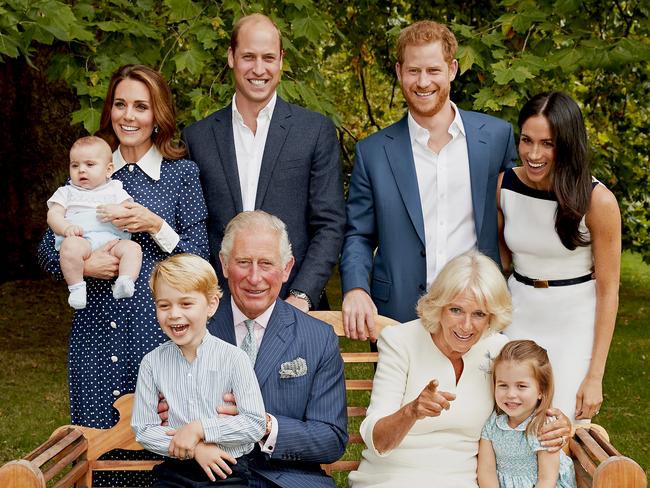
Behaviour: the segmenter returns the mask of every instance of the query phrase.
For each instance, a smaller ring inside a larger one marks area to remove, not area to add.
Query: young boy
[[[154,486],[158,488],[173,486],[211,486],[222,483],[239,487],[248,486],[248,469],[246,456],[265,433],[266,419],[262,396],[249,358],[244,351],[213,336],[207,330],[207,321],[216,311],[221,293],[214,270],[208,262],[195,255],[178,254],[161,261],[154,267],[150,281],[159,323],[164,333],[171,339],[146,355],[141,362],[131,423],[137,440],[144,448],[169,458],[154,468],[158,480]],[[237,400],[239,415],[219,417],[216,408],[222,404],[223,395],[232,392]],[[168,426],[161,426],[157,410],[160,393],[164,396],[169,406]]]
[[[73,145],[70,151],[70,184],[59,188],[47,202],[48,208],[47,223],[56,235],[55,248],[60,251],[60,262],[62,271],[70,292],[68,302],[74,309],[83,309],[87,305],[86,284],[83,278],[84,261],[89,258],[93,251],[115,239],[121,239],[109,252],[120,260],[118,277],[113,287],[113,294],[116,299],[132,297],[135,289],[134,281],[138,278],[142,262],[142,254],[140,245],[132,241],[129,233],[120,231],[109,222],[102,222],[97,218],[96,209],[98,205],[117,204],[133,200],[123,188],[121,182],[109,179],[113,171],[112,154],[109,146],[101,137],[89,136],[78,139]]]

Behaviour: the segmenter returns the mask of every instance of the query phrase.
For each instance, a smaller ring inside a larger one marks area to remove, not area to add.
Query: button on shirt
[[[277,97],[275,93],[269,102],[259,113],[257,117],[257,127],[255,133],[245,124],[242,116],[236,106],[236,95],[233,96],[232,107],[232,121],[234,141],[243,208],[244,211],[250,211],[255,209],[255,205],[258,182],[267,137]]]
[[[452,138],[436,155],[428,146],[430,132],[418,124],[409,111],[408,124],[423,216],[425,235],[427,289],[445,264],[451,259],[476,247],[477,241],[473,212],[468,152],[464,126],[457,107],[452,103],[455,117],[448,131]]]

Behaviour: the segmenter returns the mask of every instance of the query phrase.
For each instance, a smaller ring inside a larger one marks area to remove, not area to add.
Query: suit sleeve
[[[334,333],[330,331],[323,356],[313,381],[303,420],[280,415],[272,412],[278,422],[278,436],[272,458],[277,459],[321,463],[330,463],[340,458],[344,452],[348,440],[347,427],[347,412],[343,363],[339,350],[338,339]]]
[[[319,302],[321,292],[324,288],[338,259],[342,244],[345,224],[345,213],[338,140],[335,127],[331,120],[322,116],[318,137],[312,159],[309,187],[308,221],[310,241],[303,261],[292,283],[292,288],[304,291],[315,305]]]
[[[518,157],[518,155],[514,137],[514,133],[512,125],[508,122],[508,130],[506,150],[504,156],[500,170],[500,172],[504,172],[508,169],[515,167]]]
[[[354,288],[361,288],[370,294],[369,284],[374,250],[377,246],[377,240],[374,195],[371,182],[366,170],[361,144],[356,145],[355,162],[350,182],[349,193],[346,209],[347,217],[345,236],[340,265],[343,294]]]

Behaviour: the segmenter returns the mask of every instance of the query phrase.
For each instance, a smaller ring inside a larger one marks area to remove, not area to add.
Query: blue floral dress
[[[113,280],[86,278],[88,301],[87,308],[75,312],[69,343],[69,360],[68,377],[72,423],[95,428],[110,428],[118,421],[118,413],[112,406],[115,400],[122,395],[134,391],[140,362],[143,356],[166,340],[156,320],[154,304],[148,286],[148,280],[154,264],[170,255],[159,247],[148,233],[137,233],[131,238],[142,246],[143,256],[142,267],[133,298],[113,299],[111,287]],[[208,249],[206,227],[207,211],[200,184],[198,168],[193,162],[184,160],[177,161],[162,159],[159,181],[154,180],[136,165],[126,165],[114,173],[113,178],[122,181],[124,188],[134,200],[165,220],[181,239],[172,253],[188,252],[208,258]],[[39,260],[44,270],[62,279],[58,253],[54,249],[54,234],[48,230],[39,247]]]
[[[514,429],[508,425],[508,418],[506,414],[498,415],[494,411],[484,426],[481,434],[482,438],[491,441],[496,458],[497,474],[500,488],[534,488],[537,482],[537,452],[544,449],[535,436],[526,436],[525,430],[532,417],[527,419]],[[575,474],[572,460],[561,450],[560,455],[560,469],[556,488],[576,488]]]

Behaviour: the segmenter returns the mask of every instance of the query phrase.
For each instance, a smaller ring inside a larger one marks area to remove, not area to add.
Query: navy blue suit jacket
[[[426,288],[426,254],[423,216],[407,120],[406,116],[398,122],[360,141],[356,147],[356,158],[351,179],[347,207],[347,225],[340,266],[344,294],[352,288],[362,288],[370,294],[380,313],[405,323],[416,318],[415,304]],[[479,250],[499,263],[496,192],[498,174],[513,166],[517,156],[511,124],[489,115],[459,110],[465,128],[468,150],[473,213]]]
[[[263,455],[257,456],[250,463],[251,470],[263,487],[265,478],[284,488],[293,488],[335,486],[332,480],[321,471],[320,464],[334,462],[344,453],[347,442],[347,414],[343,363],[340,355],[338,338],[330,326],[303,313],[294,307],[278,299],[261,342],[254,369],[261,389],[266,411],[278,420],[278,437],[271,456]],[[230,299],[221,302],[217,312],[208,325],[210,333],[232,344],[236,344],[236,339]],[[279,372],[283,363],[299,358],[303,358],[307,365],[307,373],[303,376],[292,378],[281,378]]]
[[[323,115],[286,102],[278,97],[271,120],[262,161],[256,197],[255,207],[278,217],[286,224],[296,263],[279,296],[284,299],[291,288],[305,291],[316,306],[340,254],[345,224],[345,213],[338,140],[333,122]],[[199,165],[201,183],[208,210],[207,223],[211,262],[217,271],[220,283],[225,283],[218,256],[225,228],[228,222],[243,209],[232,124],[232,103],[202,120],[187,127],[183,132],[183,138],[188,148],[189,158]]]

